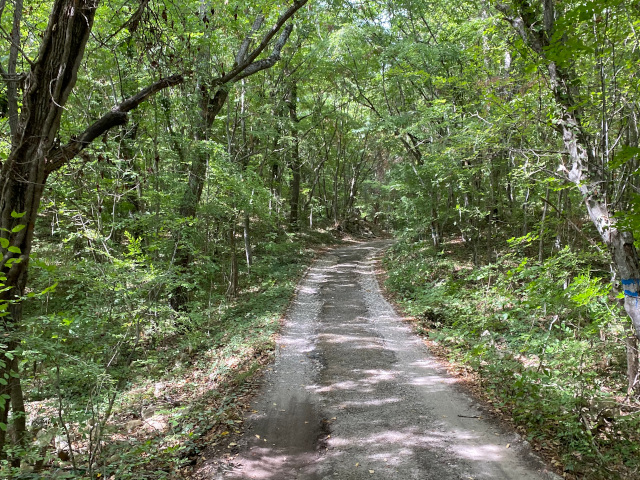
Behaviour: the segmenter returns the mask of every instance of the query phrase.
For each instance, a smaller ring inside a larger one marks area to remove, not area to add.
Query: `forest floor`
[[[386,239],[335,248],[316,260],[301,283],[277,342],[275,362],[263,379],[261,391],[256,397],[242,433],[231,434],[210,447],[193,477],[197,479],[375,479],[534,479],[557,478],[532,452],[528,443],[491,413],[482,403],[470,396],[429,352],[422,341],[384,299],[376,280],[375,258],[390,243]]]

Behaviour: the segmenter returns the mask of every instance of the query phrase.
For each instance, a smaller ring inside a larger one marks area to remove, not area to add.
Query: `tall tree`
[[[0,269],[5,287],[0,294],[0,300],[7,313],[1,321],[3,342],[0,346],[0,377],[5,380],[0,387],[0,424],[6,425],[9,411],[9,401],[18,411],[16,429],[20,438],[24,433],[22,395],[16,356],[12,354],[20,340],[19,333],[22,320],[22,300],[27,282],[29,261],[38,209],[48,176],[68,162],[98,137],[111,128],[125,123],[129,113],[152,95],[165,88],[182,83],[183,79],[180,75],[159,80],[117,106],[64,145],[56,144],[64,108],[75,85],[78,72],[91,31],[98,3],[92,0],[56,0],[53,4],[47,28],[44,32],[36,60],[29,62],[30,70],[26,76],[19,120],[13,123],[11,152],[0,169],[0,229],[4,235],[0,243]],[[0,427],[0,453],[6,440],[5,430]],[[11,102],[18,102],[14,96]]]
[[[527,1],[519,1],[512,4],[497,4],[496,8],[504,14],[505,18],[517,33],[528,48],[536,55],[547,71],[549,83],[558,111],[553,123],[554,127],[562,137],[569,164],[561,164],[559,169],[565,173],[566,179],[575,185],[582,195],[590,220],[596,228],[602,240],[610,248],[612,262],[620,277],[624,292],[624,307],[635,328],[636,336],[640,338],[640,306],[638,299],[640,288],[640,266],[632,232],[619,227],[611,209],[611,201],[602,185],[608,182],[606,171],[609,149],[596,150],[597,140],[584,125],[582,118],[584,113],[577,97],[585,95],[580,90],[580,81],[570,63],[562,59],[560,52],[567,47],[568,28],[558,28],[558,18],[562,18],[562,13],[556,9],[556,2],[552,0],[543,0],[542,8]],[[599,12],[592,10],[594,5],[575,7],[585,10],[586,16],[597,19]]]
[[[250,30],[238,49],[230,72],[212,79],[206,77],[200,78],[200,107],[201,119],[196,132],[196,140],[204,141],[209,138],[209,132],[215,120],[225,105],[232,85],[261,71],[271,68],[280,58],[281,52],[289,37],[293,28],[292,24],[284,25],[309,0],[297,0],[281,14],[273,26],[263,36],[256,46],[252,48],[255,37],[263,25],[265,19],[262,14],[257,16]],[[179,208],[179,215],[184,218],[195,217],[204,186],[208,153],[202,148],[193,155],[187,184]],[[179,271],[185,271],[190,263],[191,251],[177,236],[178,247],[176,262]],[[188,290],[182,285],[178,285],[171,298],[172,307],[177,310],[183,310],[188,300]],[[263,59],[257,59],[280,30],[283,30],[274,45],[270,56]],[[237,279],[232,281],[232,285],[237,285]],[[237,272],[236,267],[232,271]],[[237,287],[233,287],[234,293]]]

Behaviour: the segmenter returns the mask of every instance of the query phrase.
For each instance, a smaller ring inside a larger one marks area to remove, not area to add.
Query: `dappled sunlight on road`
[[[398,480],[454,480],[463,479],[538,480],[544,478],[538,471],[541,465],[517,455],[519,438],[486,420],[473,400],[457,389],[455,382],[429,354],[421,340],[411,332],[380,294],[370,256],[379,251],[379,247],[358,245],[337,250],[321,258],[302,283],[290,313],[288,325],[279,342],[281,346],[271,377],[267,380],[265,394],[257,403],[251,426],[237,458],[225,464],[229,470],[218,476],[208,478],[279,480],[373,479]]]

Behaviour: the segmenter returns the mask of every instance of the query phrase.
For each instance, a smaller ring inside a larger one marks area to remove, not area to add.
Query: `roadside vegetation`
[[[513,421],[522,435],[565,471],[566,478],[634,478],[639,470],[640,430],[640,403],[628,388],[626,343],[632,332],[609,281],[610,275],[605,255],[594,248],[574,249],[565,247],[540,263],[535,256],[537,238],[530,236],[507,241],[495,262],[477,267],[471,262],[472,252],[458,239],[452,238],[435,251],[431,242],[402,240],[387,252],[384,261],[388,276],[386,286],[403,310],[411,317],[416,330],[430,341],[435,350],[475,377],[476,382],[497,410]]]
[[[72,271],[55,270],[55,277],[69,280],[60,282],[44,303],[46,309],[28,310],[27,339],[29,364],[25,365],[24,386],[29,393],[27,411],[35,441],[32,447],[18,454],[37,462],[12,472],[5,467],[3,475],[16,478],[70,478],[159,479],[186,477],[206,447],[241,428],[246,399],[251,395],[254,377],[272,358],[276,333],[299,279],[319,247],[336,243],[336,238],[327,232],[275,236],[256,251],[251,275],[241,274],[238,295],[233,298],[224,297],[224,286],[192,301],[198,314],[178,315],[160,300],[148,301],[149,292],[165,279],[160,274],[152,276],[153,267],[131,260],[127,263],[69,264]],[[38,257],[42,269],[56,261],[42,253]],[[47,274],[36,279],[47,282]]]

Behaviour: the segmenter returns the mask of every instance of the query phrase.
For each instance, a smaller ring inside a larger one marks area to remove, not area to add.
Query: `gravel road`
[[[245,436],[237,441],[236,456],[208,460],[194,477],[202,479],[327,480],[393,479],[448,480],[468,479],[533,480],[559,478],[547,470],[542,462],[530,452],[527,442],[495,421],[459,388],[381,295],[374,272],[374,257],[391,243],[387,241],[374,241],[334,249],[318,259],[302,281],[278,343],[275,364],[265,378],[263,388],[254,405],[254,413],[248,418]]]

